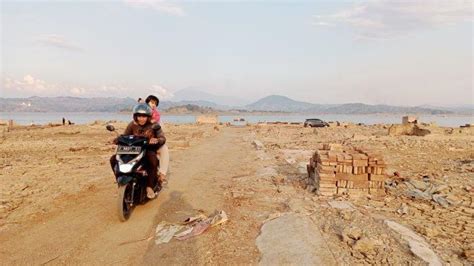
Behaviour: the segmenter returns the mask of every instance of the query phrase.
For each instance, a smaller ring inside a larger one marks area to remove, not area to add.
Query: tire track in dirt
[[[217,209],[226,211],[227,213],[231,212],[226,204],[227,189],[232,181],[232,176],[248,175],[248,163],[246,159],[253,151],[251,145],[245,145],[241,137],[248,132],[245,128],[225,128],[221,134],[207,143],[185,153],[173,166],[173,171],[170,183],[170,188],[160,195],[161,205],[155,220],[157,224],[161,221],[178,222],[201,210],[208,214]],[[174,240],[169,243],[158,246],[151,242],[143,261],[144,264],[172,265],[177,264],[203,264],[212,262],[216,254],[222,247],[227,245],[226,241],[222,241],[224,236],[220,235],[226,226],[222,228],[212,228],[201,235],[185,241],[178,241]],[[220,257],[218,261],[229,261],[224,257]]]

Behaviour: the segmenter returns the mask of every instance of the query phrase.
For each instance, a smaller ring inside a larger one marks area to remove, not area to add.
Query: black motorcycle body
[[[116,159],[117,163],[113,169],[115,174],[118,187],[118,199],[117,204],[118,216],[121,221],[126,221],[130,216],[135,206],[137,205],[146,203],[148,200],[146,189],[147,185],[147,172],[145,171],[146,159],[146,154],[148,146],[147,138],[133,135],[121,135],[117,139]],[[153,189],[157,195],[161,188],[157,180],[153,180],[154,182]]]

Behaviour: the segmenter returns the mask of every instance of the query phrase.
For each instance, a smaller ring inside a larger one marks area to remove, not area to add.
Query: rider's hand
[[[149,142],[151,144],[157,144],[158,143],[158,139],[156,138],[151,138]]]

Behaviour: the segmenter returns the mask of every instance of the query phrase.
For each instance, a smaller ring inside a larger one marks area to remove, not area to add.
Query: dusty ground
[[[115,211],[116,189],[108,161],[115,148],[109,142],[114,136],[105,130],[102,122],[89,125],[50,127],[22,127],[7,131],[0,128],[0,257],[3,264],[232,264],[318,263],[335,264],[423,264],[422,260],[413,254],[405,240],[385,225],[387,219],[403,224],[424,238],[445,264],[469,264],[472,259],[474,227],[474,161],[472,132],[432,128],[432,134],[424,137],[404,136],[387,136],[387,126],[353,126],[317,129],[303,128],[299,125],[255,125],[242,127],[194,125],[166,125],[165,130],[171,151],[170,183],[157,199],[135,209],[129,221],[122,223],[117,220]],[[406,180],[389,185],[387,197],[383,200],[369,199],[322,198],[305,189],[306,164],[317,144],[328,142],[370,147],[382,151],[392,173],[396,171]],[[157,246],[153,240],[155,226],[161,221],[178,222],[200,211],[209,213],[217,209],[227,211],[230,221],[184,242],[176,240]],[[433,200],[408,197],[405,192],[412,190],[409,180],[423,181],[423,185],[444,185],[442,193],[450,202],[444,207]],[[350,209],[334,208],[334,201],[350,204]],[[260,141],[262,146],[254,145],[254,140]],[[117,124],[122,130],[126,124]]]

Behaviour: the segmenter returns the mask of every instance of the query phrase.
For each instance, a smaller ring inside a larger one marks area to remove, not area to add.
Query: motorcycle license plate
[[[141,151],[141,147],[137,146],[123,146],[121,145],[117,147],[117,154],[139,154]]]

